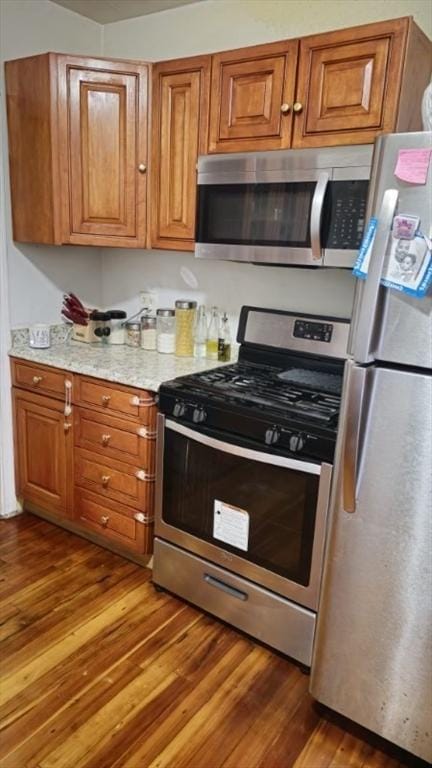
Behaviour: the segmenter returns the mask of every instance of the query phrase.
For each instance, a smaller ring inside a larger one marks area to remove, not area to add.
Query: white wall
[[[63,247],[38,246],[14,244],[12,240],[8,173],[6,173],[5,199],[1,201],[3,216],[0,226],[6,226],[9,285],[10,325],[15,327],[33,322],[59,322],[62,291],[69,289],[81,293],[88,302],[95,305],[101,302],[101,253],[99,249]],[[100,55],[102,51],[102,26],[46,0],[0,0],[1,101],[1,117],[5,139],[3,143],[4,165],[7,169],[6,119],[3,72],[3,61],[53,50],[59,52]]]
[[[160,60],[226,49],[304,35],[398,16],[413,15],[420,26],[432,37],[432,17],[428,0],[209,0],[164,12],[106,25],[104,29],[104,54],[108,56]],[[105,250],[103,294],[105,306],[123,306],[130,312],[139,309],[137,290],[147,287],[159,288],[161,303],[169,304],[180,295],[224,307],[234,319],[243,303],[346,316],[350,316],[355,282],[349,272],[338,270],[308,270],[261,267],[220,262],[200,262],[188,254],[161,252],[116,252]],[[189,268],[197,276],[198,286],[196,292],[188,289],[180,274],[181,266]]]

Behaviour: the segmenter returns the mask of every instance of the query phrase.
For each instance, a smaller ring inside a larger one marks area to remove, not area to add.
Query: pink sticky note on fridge
[[[426,182],[429,165],[432,149],[401,149],[398,153],[398,157],[396,167],[394,173],[400,180],[416,184],[425,184]]]

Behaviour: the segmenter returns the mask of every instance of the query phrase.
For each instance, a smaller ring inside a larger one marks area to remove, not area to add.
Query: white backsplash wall
[[[159,251],[104,250],[103,260],[103,301],[105,308],[123,308],[132,316],[140,307],[138,292],[146,288],[157,290],[159,299],[157,305],[171,307],[178,298],[193,299],[208,306],[215,305],[229,313],[234,337],[240,308],[243,304],[346,317],[350,317],[353,299],[354,279],[349,271],[334,269],[301,269],[281,267],[266,267],[219,261],[198,260],[190,253]],[[189,287],[194,277],[197,285],[196,289]]]

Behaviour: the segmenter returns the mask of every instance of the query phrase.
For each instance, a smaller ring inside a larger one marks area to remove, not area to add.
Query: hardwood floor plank
[[[167,593],[155,592],[149,571],[36,518],[28,515],[0,523],[0,610],[0,657],[3,674],[0,715],[0,768],[409,768],[427,768],[425,764],[314,703],[308,692],[308,677],[287,659]]]

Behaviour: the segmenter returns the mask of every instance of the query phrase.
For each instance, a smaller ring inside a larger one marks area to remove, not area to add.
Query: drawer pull
[[[102,434],[101,441],[102,445],[107,447],[111,439],[111,435],[109,434]]]
[[[154,474],[147,473],[143,470],[138,470],[136,473],[137,480],[138,479],[142,481],[152,482],[156,479]]]
[[[72,424],[68,422],[65,422],[64,425],[64,432],[67,433],[68,433],[72,426]]]
[[[156,439],[156,435],[157,435],[156,431],[154,431],[150,430],[145,427],[139,427],[137,431],[138,436],[149,440],[153,440]]]
[[[34,375],[32,381],[34,386],[37,386],[43,380],[43,376],[38,376]]]
[[[110,476],[106,475],[102,475],[101,480],[103,487],[107,487],[110,480]]]
[[[104,528],[105,527],[107,526],[109,521],[109,517],[107,516],[102,515],[100,519],[101,524]]]
[[[149,524],[153,522],[155,518],[151,515],[147,515],[141,512],[137,512],[134,516],[135,521],[142,524]]]
[[[108,406],[109,403],[111,399],[111,396],[109,395],[102,395],[101,399],[103,407],[104,406]]]
[[[219,579],[205,573],[203,577],[205,582],[209,585],[219,590],[224,592],[229,595],[242,601],[248,601],[248,594],[235,588]]]
[[[137,396],[133,396],[130,400],[130,404],[136,406],[145,407],[149,407],[154,406],[156,402],[154,398],[141,398]]]

